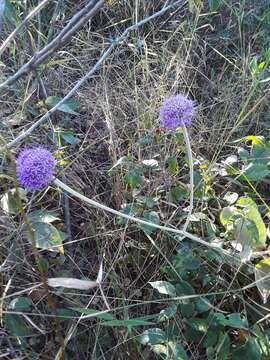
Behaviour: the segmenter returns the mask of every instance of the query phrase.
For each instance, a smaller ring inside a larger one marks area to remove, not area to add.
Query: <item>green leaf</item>
[[[34,331],[28,326],[26,322],[21,316],[14,314],[5,314],[4,319],[4,324],[5,328],[9,333],[12,336],[24,337],[25,336],[31,336],[35,335],[35,331]]]
[[[265,273],[265,275],[270,273],[270,257],[267,258],[262,260],[258,263],[256,264],[256,268],[261,271]]]
[[[62,238],[58,230],[53,225],[49,223],[39,222],[35,222],[31,224],[34,230],[35,230],[37,246],[38,247],[44,250],[54,251],[57,252],[64,253]]]
[[[175,287],[176,288],[176,292],[177,296],[192,295],[196,294],[194,289],[188,282],[183,280],[178,282]]]
[[[188,341],[191,341],[197,343],[201,342],[202,337],[205,335],[208,329],[208,324],[206,319],[184,319],[183,321],[186,327],[185,336]]]
[[[73,310],[80,313],[80,314],[85,315],[95,315],[93,316],[103,320],[109,320],[107,321],[115,320],[115,318],[111,313],[107,312],[108,313],[103,313],[95,309],[81,308],[70,308]]]
[[[153,328],[145,331],[135,339],[143,345],[152,344],[150,345],[161,344],[167,341],[167,337],[165,332],[162,330],[158,328]]]
[[[123,209],[121,212],[124,214],[132,216],[135,215],[137,208],[136,204],[132,204],[127,204]],[[126,225],[128,223],[128,219],[124,218],[120,216],[118,216],[117,219],[117,224],[120,225]]]
[[[247,177],[248,180],[254,181],[258,181],[263,179],[269,175],[270,173],[270,171],[267,165],[268,164],[262,163],[253,162],[246,166],[242,172],[243,175]]]
[[[180,273],[185,273],[190,271],[194,271],[200,268],[200,263],[198,259],[194,257],[192,253],[188,248],[184,247],[182,248],[177,250],[177,254],[173,256],[173,264],[176,270]]]
[[[112,320],[101,323],[99,324],[103,326],[120,327],[129,327],[142,326],[151,325],[154,323],[140,319],[125,319],[123,320]]]
[[[74,134],[74,132],[70,130],[61,130],[60,134],[63,139],[69,144],[71,145],[75,145],[78,141],[78,140]]]
[[[8,308],[11,309],[18,311],[25,311],[30,309],[32,304],[32,300],[27,297],[19,297],[14,299],[9,303],[9,304]]]
[[[36,222],[51,223],[57,220],[60,220],[57,213],[53,211],[43,210],[37,210],[28,214],[29,221],[32,223],[32,222]]]
[[[126,174],[125,179],[126,183],[132,188],[134,188],[141,184],[142,182],[141,172],[140,169],[132,169]]]
[[[208,0],[210,11],[213,12],[217,11],[220,6],[221,2],[220,4],[220,0]]]
[[[256,204],[251,198],[247,197],[240,197],[236,204],[239,206],[243,207],[243,210],[244,216],[255,223],[257,229],[259,234],[258,241],[252,241],[252,245],[260,246],[264,246],[266,241],[266,228]]]
[[[195,307],[198,313],[203,313],[208,311],[211,307],[210,305],[211,305],[208,300],[204,298],[201,298],[195,301]]]
[[[58,111],[62,111],[62,112],[74,115],[78,115],[78,113],[74,111],[77,110],[79,107],[80,109],[80,102],[74,99],[71,99],[66,101],[58,108]],[[50,96],[45,100],[45,104],[50,108],[53,108],[56,104],[62,100],[60,97],[54,96]]]
[[[262,358],[260,349],[255,339],[251,337],[250,337],[244,345],[238,347],[232,351],[232,360],[261,360]]]
[[[169,341],[165,344],[156,344],[151,346],[152,351],[161,356],[163,359],[168,360],[188,360],[187,355],[181,344],[173,341]]]
[[[248,324],[246,319],[242,319],[240,314],[238,313],[231,313],[229,316],[229,318],[223,322],[225,326],[229,326],[233,328],[242,329],[246,329],[248,328]]]
[[[149,282],[149,284],[161,294],[163,294],[168,295],[173,297],[176,296],[176,290],[174,286],[170,283],[166,281],[157,281],[153,282]]]
[[[166,321],[172,318],[176,315],[177,309],[177,304],[172,304],[172,305],[168,307],[165,309],[161,310],[159,315],[158,320],[160,322]]]
[[[181,201],[185,200],[187,197],[188,193],[188,189],[183,185],[183,186],[172,187],[170,191],[170,200],[175,203],[177,204]]]
[[[220,360],[227,360],[230,352],[230,339],[227,333],[223,333],[221,334],[220,334],[217,346],[217,358]]]
[[[171,175],[175,176],[178,175],[179,171],[179,165],[176,157],[172,156],[173,157],[169,157],[167,161],[169,170],[171,174]]]
[[[158,213],[154,211],[144,211],[143,214],[143,219],[154,224],[159,225],[160,223],[160,219]],[[156,232],[156,228],[149,225],[141,224],[140,223],[140,228],[144,229],[143,230],[147,235],[151,235],[155,230]]]
[[[234,216],[239,214],[239,212],[236,208],[231,206],[232,207],[227,207],[223,208],[220,214],[220,221],[222,225],[226,227],[226,226],[232,222]]]

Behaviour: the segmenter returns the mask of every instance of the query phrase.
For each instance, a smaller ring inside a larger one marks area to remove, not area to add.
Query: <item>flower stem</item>
[[[217,245],[208,242],[198,237],[183,230],[179,230],[171,227],[159,225],[124,213],[116,210],[98,202],[87,197],[78,192],[67,185],[58,179],[56,177],[53,182],[54,184],[63,190],[75,197],[94,207],[101,209],[105,211],[140,224],[147,225],[157,229],[181,235],[181,237],[186,237],[195,242],[208,247],[215,249],[220,252],[228,256],[232,256],[229,252],[222,248]]]
[[[191,216],[193,211],[194,203],[194,164],[193,159],[191,146],[187,129],[185,125],[182,126],[183,130],[183,133],[186,146],[187,153],[189,165],[189,170],[190,184],[189,182],[190,188],[189,208],[189,209],[187,217],[185,223],[183,227],[183,231],[186,231],[188,226],[189,225]]]

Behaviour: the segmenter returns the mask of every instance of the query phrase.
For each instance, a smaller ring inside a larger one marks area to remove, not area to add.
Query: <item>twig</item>
[[[24,26],[26,26],[29,20],[39,12],[50,0],[43,0],[37,7],[33,9],[21,23],[6,39],[3,43],[0,48],[0,57],[10,42]]]
[[[25,131],[6,145],[9,149],[10,148],[31,134],[35,129],[49,118],[52,114],[58,110],[58,108],[74,95],[79,88],[87,81],[91,79],[92,75],[98,70],[100,66],[109,56],[117,45],[128,36],[130,32],[136,30],[148,22],[162,15],[170,9],[178,5],[183,5],[183,0],[179,0],[174,3],[166,7],[146,18],[136,24],[129,27],[112,43],[108,49],[104,51],[102,55],[93,67],[84,77],[79,80],[73,88],[69,91],[67,95],[37,121]]]
[[[91,0],[87,6],[74,15],[70,21],[54,39],[40,51],[35,53],[28,62],[21,67],[15,74],[11,76],[4,82],[0,85],[0,89],[6,88],[8,86],[12,84],[25,74],[35,69],[39,65],[46,60],[46,59],[51,53],[59,48],[65,44],[71,37],[78,30],[96,13],[98,9],[102,7],[105,1],[106,0],[100,0],[94,5],[95,0]]]
[[[228,251],[212,243],[207,242],[196,236],[185,231],[176,229],[175,228],[159,225],[153,223],[124,213],[116,210],[98,202],[87,197],[81,194],[75,190],[71,188],[58,179],[54,179],[53,183],[60,188],[88,204],[92,206],[121,217],[135,222],[144,225],[150,226],[150,227],[173,233],[186,237],[195,242],[205,246],[209,248],[212,248],[228,256],[233,257]]]

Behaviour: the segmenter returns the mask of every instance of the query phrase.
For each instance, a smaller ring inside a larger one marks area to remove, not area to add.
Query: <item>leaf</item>
[[[93,315],[93,316],[103,320],[115,320],[114,316],[110,313],[109,312],[105,313],[99,311],[94,309],[82,308],[70,308],[73,310],[78,312],[83,315]]]
[[[149,284],[161,294],[163,294],[168,295],[173,297],[176,296],[176,290],[174,286],[170,283],[166,281],[158,281],[154,282],[149,282]]]
[[[71,145],[75,145],[78,141],[78,140],[75,136],[73,131],[69,130],[61,130],[60,133],[61,137],[69,144]]]
[[[169,341],[164,344],[155,344],[151,346],[152,351],[159,355],[160,355],[167,360],[188,360],[187,354],[181,344],[174,341]]]
[[[188,341],[193,341],[191,342],[199,343],[204,335],[205,335],[208,329],[208,324],[206,319],[184,319],[183,321],[186,327],[185,335]]]
[[[165,332],[162,330],[158,328],[153,328],[145,331],[135,339],[143,345],[152,344],[150,345],[161,344],[167,341],[167,337]]]
[[[47,282],[49,286],[54,288],[56,287],[60,287],[76,289],[81,290],[88,290],[94,288],[98,286],[98,282],[89,280],[84,280],[72,278],[58,277],[60,278],[49,278]]]
[[[211,308],[211,304],[210,303],[207,299],[203,298],[201,298],[195,301],[195,306],[198,313],[201,313],[206,312]]]
[[[159,225],[160,223],[160,219],[158,213],[154,211],[144,211],[143,214],[143,219],[154,224]],[[156,228],[152,226],[143,224],[138,225],[140,226],[147,235],[151,235],[155,230],[156,232]]]
[[[248,328],[248,324],[246,319],[242,319],[240,314],[238,313],[232,313],[228,316],[230,317],[223,322],[223,323],[225,326],[229,326],[233,328],[242,329],[246,329]]]
[[[247,342],[243,345],[242,346],[238,346],[236,349],[232,350],[232,360],[261,360],[261,352],[259,347],[255,339],[251,337],[250,337]]]
[[[170,358],[167,360],[171,359],[172,360],[188,360],[188,356],[187,356],[186,352],[183,347],[179,342],[171,341],[169,341],[168,344],[168,346],[170,350]]]
[[[10,214],[16,214],[18,210],[17,197],[16,199],[15,189],[10,189],[2,196],[0,201],[1,207],[4,211]],[[26,196],[27,192],[25,189],[19,188],[18,190],[21,200],[27,201],[27,197]]]
[[[220,0],[208,0],[209,6],[211,12],[216,12],[220,6],[221,2],[220,4]]]
[[[135,215],[137,208],[136,204],[132,204],[134,203],[130,204],[127,204],[121,212],[124,214],[132,216]],[[124,218],[120,216],[118,216],[117,219],[117,224],[120,225],[126,225],[128,223],[128,219]]]
[[[57,220],[60,220],[57,213],[53,211],[43,210],[37,210],[28,214],[29,221],[32,223],[33,222],[37,222],[48,223],[46,224],[51,223]]]
[[[141,184],[142,182],[141,171],[138,169],[132,169],[126,174],[125,179],[126,183],[132,188],[134,188]]]
[[[157,160],[153,159],[148,159],[150,160],[143,160],[142,163],[144,166],[152,168],[157,168],[158,166],[159,165]]]
[[[170,173],[174,176],[178,175],[179,171],[179,167],[178,162],[176,157],[172,156],[173,157],[169,157],[167,161]]]
[[[152,322],[147,321],[140,319],[126,319],[122,320],[112,320],[101,323],[99,324],[103,326],[122,327],[128,327],[141,326],[152,325]]]
[[[177,296],[192,295],[196,294],[195,293],[195,291],[193,287],[186,281],[182,280],[177,283],[175,287],[176,287],[176,292]]]
[[[270,171],[267,165],[268,164],[262,163],[253,162],[251,163],[245,167],[241,173],[245,176],[246,176],[248,180],[254,181],[258,181],[263,179],[269,175],[270,173]]]
[[[35,230],[37,246],[38,247],[44,250],[59,252],[63,254],[64,252],[63,244],[62,242],[62,238],[58,230],[53,225],[49,223],[39,222],[35,222],[31,224],[34,230]]]
[[[247,141],[251,141],[252,145],[263,144],[264,142],[264,138],[263,136],[249,135],[245,137],[246,142]]]
[[[257,269],[265,273],[265,275],[270,273],[270,257],[267,258],[262,260],[258,263],[256,265],[256,269]]]
[[[258,241],[252,241],[252,244],[258,246],[265,246],[266,238],[266,228],[256,204],[251,198],[247,197],[242,197],[237,201],[237,205],[245,208],[243,210],[245,217],[254,222],[257,228],[259,235]]]
[[[35,335],[35,331],[34,331],[30,328],[22,317],[18,315],[9,313],[10,314],[5,314],[4,319],[4,324],[5,328],[9,333],[12,336],[24,337],[25,336],[31,336]]]
[[[185,200],[187,197],[188,193],[188,189],[184,186],[178,186],[176,187],[172,187],[170,191],[170,201],[171,201],[177,204],[181,201]]]
[[[66,101],[58,108],[58,111],[61,111],[70,114],[74,115],[78,115],[78,113],[74,111],[80,107],[80,102],[74,99],[71,99]],[[57,96],[50,96],[45,100],[45,104],[50,108],[52,108],[63,99]]]
[[[220,334],[217,346],[217,358],[220,360],[227,360],[230,352],[230,339],[227,333],[223,333],[221,334]]]
[[[270,294],[270,277],[263,279],[264,278],[268,275],[269,275],[269,258],[265,260],[261,260],[262,264],[258,263],[254,269],[256,284],[256,285],[264,304],[266,304],[268,298]],[[266,261],[265,262],[265,263],[262,262]]]
[[[226,227],[226,225],[230,224],[232,222],[232,218],[239,213],[235,207],[227,207],[223,208],[220,214],[220,221],[222,225]]]
[[[177,304],[173,304],[165,309],[161,310],[159,315],[158,320],[160,322],[166,321],[172,318],[176,315],[177,309]]]
[[[229,206],[230,205],[234,204],[237,200],[239,196],[238,193],[232,192],[227,192],[223,198],[224,200],[228,202]]]
[[[108,172],[111,173],[119,168],[123,167],[122,166],[130,164],[130,161],[128,157],[126,156],[124,156],[117,160],[117,161],[109,170]]]
[[[32,304],[32,300],[27,297],[19,297],[14,299],[13,299],[9,304],[8,308],[13,310],[20,311],[25,311],[30,309]]]

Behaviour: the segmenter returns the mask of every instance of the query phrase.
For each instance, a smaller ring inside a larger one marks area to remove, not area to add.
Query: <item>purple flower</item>
[[[162,106],[160,110],[160,117],[162,125],[166,128],[173,131],[182,126],[186,126],[190,125],[194,118],[196,114],[196,110],[194,101],[190,100],[185,95],[179,94],[166,99],[165,99]]]
[[[45,187],[50,183],[53,178],[54,167],[56,164],[56,160],[51,152],[46,149],[42,147],[36,147],[27,149],[21,151],[18,157],[17,162],[16,170],[18,179],[20,184],[24,187],[30,190],[40,190]]]

